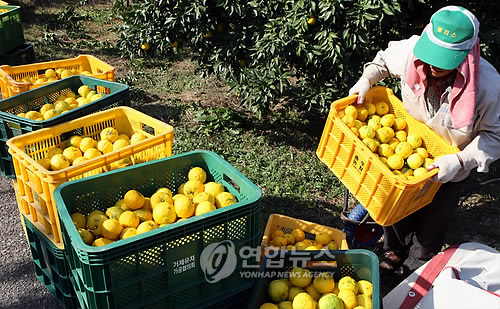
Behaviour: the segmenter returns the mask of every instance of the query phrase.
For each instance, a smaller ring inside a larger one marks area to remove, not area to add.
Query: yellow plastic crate
[[[261,244],[261,250],[264,254],[264,249],[270,246],[271,236],[274,230],[281,229],[285,234],[290,233],[297,228],[303,230],[306,236],[306,239],[314,240],[317,233],[324,232],[328,233],[338,246],[338,250],[348,250],[348,245],[346,239],[346,234],[341,230],[315,223],[279,214],[271,214],[268,219],[263,236]]]
[[[4,65],[0,66],[0,86],[2,94],[2,98],[7,98],[36,88],[48,84],[48,82],[35,84],[21,81],[23,78],[44,76],[45,70],[50,68],[55,69],[61,68],[70,70],[87,71],[91,73],[93,77],[111,81],[115,81],[114,67],[106,63],[91,55],[80,55],[74,58],[30,64],[15,66]]]
[[[173,127],[161,121],[128,107],[118,107],[89,115],[48,128],[42,129],[11,138],[6,142],[12,155],[18,186],[18,209],[60,248],[64,248],[62,241],[60,224],[53,195],[54,189],[65,182],[102,173],[108,171],[110,163],[126,158],[130,158],[133,164],[146,162],[171,156],[173,139]],[[140,142],[86,161],[84,163],[57,171],[49,171],[35,161],[44,157],[49,149],[61,145],[74,134],[99,139],[99,134],[102,129],[110,126],[128,135],[139,132],[143,133],[147,138]]]
[[[322,162],[326,164],[335,175],[367,210],[374,221],[383,226],[391,225],[430,203],[442,183],[430,180],[437,173],[437,169],[413,179],[404,179],[396,175],[386,166],[379,159],[350,129],[341,119],[346,106],[355,103],[357,96],[353,95],[333,102],[324,129],[317,151],[317,155]],[[371,89],[366,96],[366,101],[375,103],[384,100],[389,106],[389,112],[394,114],[398,118],[403,118],[407,123],[406,134],[415,134],[421,136],[423,140],[422,144],[432,157],[459,152],[459,148],[450,145],[440,136],[424,124],[418,121],[406,112],[402,103],[389,88],[378,86]]]

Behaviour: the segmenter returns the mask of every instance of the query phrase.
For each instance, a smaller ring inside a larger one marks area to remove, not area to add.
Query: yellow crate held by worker
[[[32,222],[52,241],[60,248],[64,248],[61,235],[61,229],[53,194],[55,189],[60,185],[66,182],[95,175],[128,165],[147,162],[167,157],[172,155],[173,127],[161,121],[129,107],[116,107],[111,109],[99,112],[47,128],[42,129],[14,137],[7,141],[9,152],[12,156],[16,175],[18,205],[21,213]],[[108,127],[113,127],[119,132],[129,136],[135,133],[141,133],[147,138],[138,142],[85,161],[79,164],[54,171],[47,169],[36,161],[46,157],[50,149],[64,145],[74,135],[93,138],[98,141],[101,130]]]
[[[442,183],[431,180],[438,170],[435,169],[420,176],[408,178],[404,176],[395,174],[351,129],[342,119],[346,107],[356,102],[357,96],[353,95],[333,102],[323,132],[317,151],[317,156],[335,175],[367,210],[376,223],[386,226],[391,225],[430,203]],[[422,140],[422,147],[426,149],[431,159],[439,156],[459,152],[458,148],[449,144],[440,136],[424,124],[418,121],[406,112],[401,101],[396,97],[391,89],[380,86],[371,88],[365,98],[365,102],[370,102],[374,104],[381,101],[386,102],[389,108],[389,112],[406,121],[406,134],[420,136]]]
[[[84,75],[111,81],[115,81],[114,67],[99,59],[91,55],[80,55],[74,58],[71,58],[37,63],[15,66],[4,65],[0,66],[0,86],[2,94],[2,98],[7,98],[36,88],[48,84],[53,80],[49,78],[63,79],[65,75],[61,76],[57,72],[55,77],[46,75],[48,68],[54,71],[61,70],[68,70],[73,75]]]

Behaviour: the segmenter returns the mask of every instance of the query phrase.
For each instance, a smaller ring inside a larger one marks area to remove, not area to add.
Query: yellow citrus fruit
[[[271,242],[272,245],[278,247],[286,247],[287,245],[287,241],[285,237],[283,236],[276,236]]]
[[[398,170],[402,168],[404,165],[404,159],[398,154],[394,154],[387,158],[387,163],[390,168],[394,170]]]
[[[328,250],[338,250],[338,245],[334,242],[336,241],[331,240],[333,241],[330,241],[327,245]]]
[[[312,280],[312,276],[311,272],[307,269],[299,267],[294,267],[289,273],[289,279],[291,283],[295,286],[304,288],[308,286],[311,282]]]
[[[358,304],[358,300],[356,294],[353,290],[349,289],[340,289],[339,294],[338,292],[338,297],[343,301],[345,309],[351,309],[355,308]]]
[[[418,177],[424,175],[429,171],[426,170],[428,169],[424,167],[420,167],[416,169],[415,169],[413,173],[414,178],[415,177]]]
[[[218,194],[216,198],[215,199],[215,205],[219,208],[225,207],[233,204],[237,203],[237,199],[236,198],[232,193],[228,192],[223,192],[219,194]]]
[[[77,101],[74,97],[67,97],[64,101],[68,103],[70,106],[73,105],[77,105],[78,102]]]
[[[359,137],[359,131],[356,127],[352,127],[350,128],[353,133],[358,137]]]
[[[204,201],[208,201],[214,204],[215,204],[215,199],[210,193],[206,192],[201,192],[194,196],[192,201],[194,205],[196,205]]]
[[[65,101],[58,101],[54,103],[55,109],[55,110],[61,113],[66,110],[71,110],[70,103],[69,103]]]
[[[84,243],[88,245],[91,245],[95,238],[94,237],[93,233],[86,229],[82,228],[78,228],[78,232]]]
[[[357,114],[356,120],[361,121],[361,122],[366,120],[369,115],[369,113],[367,109],[363,106],[356,106]]]
[[[342,300],[336,295],[332,293],[327,293],[323,295],[322,296],[318,302],[318,309],[343,309],[344,307]]]
[[[380,156],[388,158],[389,157],[393,154],[394,151],[389,144],[380,144],[377,149],[377,152],[379,155]]]
[[[297,229],[292,230],[292,234],[295,238],[296,243],[297,242],[301,242],[305,240],[305,234],[303,230],[301,229],[295,228]]]
[[[179,197],[174,200],[174,206],[177,217],[182,218],[187,218],[191,217],[194,213],[195,209],[195,205],[192,202],[188,197],[184,195],[180,195]]]
[[[155,192],[155,193],[157,192],[161,192],[166,193],[170,196],[172,197],[173,195],[172,191],[166,187],[159,187]]]
[[[367,110],[369,115],[372,115],[376,113],[376,108],[375,104],[374,104],[370,102],[366,102],[361,105],[364,106]]]
[[[48,78],[56,78],[57,76],[57,74],[55,70],[53,69],[46,69],[45,72],[45,77]]]
[[[203,183],[206,181],[207,177],[207,175],[203,168],[199,167],[194,167],[190,169],[188,173],[188,179],[191,180],[197,180],[202,182]]]
[[[92,95],[90,99],[90,102],[93,102],[100,99],[104,97],[103,94],[97,93],[93,95]]]
[[[413,148],[410,143],[406,142],[400,142],[397,146],[395,150],[395,154],[397,154],[401,156],[404,159],[408,158],[413,152]]]
[[[97,144],[97,148],[101,153],[105,154],[113,151],[113,144],[108,140],[100,140]]]
[[[272,303],[266,303],[262,304],[259,308],[260,309],[279,309],[278,306]]]
[[[372,309],[372,301],[371,297],[364,294],[358,294],[357,296],[357,300],[358,306],[362,306],[362,308],[371,309]]]
[[[79,164],[83,162],[88,160],[88,159],[82,156],[83,157],[79,157],[74,160],[72,164],[74,166]]]
[[[422,147],[417,147],[419,148],[414,149],[414,153],[417,153],[421,155],[424,159],[428,158],[429,155],[427,150],[426,149]]]
[[[136,230],[136,234],[138,235],[155,229],[159,227],[159,226],[156,222],[152,220],[148,220],[141,223],[139,225]]]
[[[380,124],[384,127],[392,127],[396,119],[394,114],[386,114],[381,117]]]
[[[380,119],[381,118],[374,117],[370,119],[369,119],[367,123],[368,126],[373,128],[375,131],[381,128]]]
[[[102,231],[101,229],[102,234],[105,238],[113,240],[117,240],[119,237],[122,230],[122,227],[118,220],[114,219],[106,219],[102,224]]]
[[[86,216],[78,212],[75,213],[71,214],[72,221],[74,224],[76,228],[86,228]]]
[[[137,228],[140,222],[140,220],[138,216],[133,211],[129,210],[123,212],[120,216],[118,220],[122,227],[122,228],[133,227],[133,228]]]
[[[59,147],[54,147],[49,149],[46,157],[50,159],[51,158],[55,155],[58,154],[62,154],[63,152],[63,150]]]
[[[273,239],[279,236],[283,236],[282,237],[286,234],[280,229],[275,229],[271,234],[271,239]]]
[[[136,190],[131,190],[127,191],[124,196],[124,202],[127,206],[129,209],[136,210],[142,208],[144,204],[145,199],[143,194]]]
[[[88,101],[89,102],[93,95],[97,94],[98,93],[94,90],[91,90],[85,97]]]
[[[90,213],[87,219],[87,229],[91,231],[96,237],[102,235],[102,225],[104,221],[108,219],[104,214],[96,214],[92,215]]]
[[[72,76],[74,74],[69,70],[63,70],[60,75],[61,80],[62,79]]]
[[[375,136],[375,131],[371,126],[365,125],[360,128],[359,129],[359,135],[361,139],[368,138],[374,138]]]
[[[138,209],[132,211],[139,217],[140,222],[144,222],[147,221],[152,220],[152,212],[149,210],[142,208]]]
[[[108,244],[113,243],[113,240],[108,239],[103,237],[95,239],[91,246],[94,246],[99,247],[104,246]]]
[[[308,293],[305,292],[297,294],[293,300],[292,305],[293,309],[316,309],[316,303],[312,297],[311,297]]]
[[[288,284],[281,280],[272,280],[268,286],[268,293],[271,298],[274,302],[280,302],[286,300],[288,296],[288,288],[289,290]]]
[[[407,133],[403,130],[399,130],[401,131],[395,131],[395,137],[401,142],[406,142],[407,140]]]
[[[283,301],[278,303],[278,309],[293,309],[293,306],[291,301]]]
[[[149,50],[150,48],[150,47],[149,43],[144,42],[144,43],[141,44],[140,48],[143,50]]]
[[[320,300],[321,294],[319,291],[317,291],[313,284],[312,282],[311,284],[310,284],[303,289],[316,301]]]
[[[123,229],[120,235],[120,239],[125,239],[136,235],[137,233],[137,229],[132,227],[128,227]]]
[[[392,128],[396,131],[404,130],[406,128],[407,124],[405,120],[406,119],[400,118],[396,118],[394,121]]]
[[[300,293],[304,293],[305,292],[303,288],[294,286],[292,285],[293,286],[289,287],[289,293],[287,299],[287,300],[292,301],[293,301],[294,297]]]
[[[151,197],[151,201],[150,199],[152,209],[154,209],[155,208],[157,204],[161,203],[166,202],[173,205],[174,200],[173,199],[169,194],[161,191],[156,191]]]
[[[195,213],[196,216],[201,215],[203,214],[217,209],[214,204],[208,201],[203,201],[196,206]]]
[[[54,104],[50,103],[46,103],[48,104],[45,104],[41,107],[39,112],[42,114],[49,110],[51,110],[55,109],[55,108]]]
[[[190,198],[191,199],[196,195],[204,191],[204,185],[201,181],[197,180],[188,180],[184,185],[184,194]]]
[[[84,153],[87,149],[92,148],[96,148],[97,146],[97,141],[90,137],[83,137],[80,143],[80,150]]]
[[[80,107],[86,104],[91,103],[84,97],[80,97],[76,98],[76,99],[78,107]]]
[[[314,286],[317,291],[322,294],[332,292],[335,287],[335,282],[331,274],[332,273],[324,272],[319,274],[314,278],[313,283]]]
[[[50,163],[51,169],[55,171],[60,170],[66,168],[70,166],[70,161],[62,154],[56,154],[50,158]]]
[[[351,115],[345,115],[342,117],[342,121],[350,128],[354,127],[355,123],[355,118]]]
[[[130,145],[130,144],[127,140],[121,139],[117,139],[113,144],[113,151],[116,151],[121,149]]]
[[[338,285],[339,290],[350,289],[354,291],[357,295],[358,291],[357,282],[350,276],[344,276],[339,280]]]
[[[309,246],[303,242],[296,242],[295,245],[295,249],[299,251],[307,250],[305,249]]]
[[[307,251],[314,251],[318,250],[317,246],[313,245],[311,245],[307,247],[304,249]]]
[[[355,106],[351,105],[349,105],[344,109],[344,113],[345,115],[349,115],[351,116],[355,119],[357,118],[358,112]]]
[[[376,152],[378,147],[379,143],[377,143],[377,141],[372,138],[366,138],[362,139],[362,141],[372,152]]]
[[[173,205],[167,202],[163,202],[156,205],[153,210],[153,217],[154,221],[160,225],[165,224],[170,224],[174,222],[177,218],[177,216]]]
[[[375,103],[376,113],[377,115],[382,116],[388,113],[389,111],[389,105],[385,102],[381,102],[383,101]]]
[[[105,213],[108,218],[110,218],[118,220],[120,216],[124,211],[125,210],[122,210],[120,206],[115,205],[108,208]]]
[[[397,146],[400,142],[398,139],[393,137],[394,138],[391,138],[387,144],[389,144],[393,151],[395,150]]]
[[[415,169],[419,167],[424,163],[424,159],[421,155],[417,153],[413,153],[408,157],[406,161],[408,165],[411,169]]]
[[[320,232],[316,234],[315,239],[316,242],[322,245],[327,245],[331,240],[331,236],[327,233],[329,232]],[[321,292],[324,293],[326,292]]]
[[[432,162],[433,164],[434,160],[431,158],[428,157],[424,159],[423,167],[427,169]]]
[[[106,127],[108,128],[104,128],[100,133],[100,136],[101,140],[106,140],[112,143],[114,143],[118,138],[119,133],[118,132],[115,128],[111,127]]]
[[[146,137],[143,133],[137,132],[133,134],[132,134],[130,138],[130,144],[135,144],[146,139]]]
[[[204,191],[211,194],[214,198],[221,193],[225,191],[225,190],[224,186],[220,183],[214,182],[209,182],[204,184]]]
[[[57,116],[60,115],[60,112],[59,112],[54,109],[50,109],[52,110],[49,110],[43,113],[43,115],[42,115],[44,120],[48,120],[49,119]]]
[[[184,187],[185,183],[184,183],[180,185],[177,191],[179,194],[184,194]]]
[[[420,136],[413,134],[409,134],[407,137],[407,141],[413,148],[414,149],[419,148],[422,144],[422,139]]]
[[[286,235],[285,233],[283,237],[286,239],[287,244],[291,245],[295,244],[295,238],[292,234],[287,233]]]
[[[373,290],[373,286],[371,282],[367,280],[359,280],[357,283],[359,293],[364,294],[370,297],[372,296]]]
[[[92,90],[88,85],[83,85],[79,87],[77,91],[80,96],[82,97],[86,97],[88,93]]]
[[[413,169],[412,169],[409,167],[404,166],[401,170],[401,172],[403,175],[408,177],[409,176],[413,176]]]
[[[98,149],[94,148],[89,148],[84,152],[83,156],[89,160],[95,158],[96,158],[102,155],[102,154]]]
[[[143,206],[142,209],[150,211],[152,214],[151,198],[147,197],[145,197],[145,201]]]
[[[381,143],[388,143],[391,138],[393,137],[393,133],[390,128],[386,127],[382,127],[376,130],[376,137],[380,142]]]

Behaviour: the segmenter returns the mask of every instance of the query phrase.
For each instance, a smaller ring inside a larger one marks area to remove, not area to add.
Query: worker
[[[404,107],[409,114],[419,121],[424,123],[450,143],[460,149],[459,153],[441,156],[431,164],[428,169],[440,169],[432,180],[443,183],[435,195],[431,203],[391,226],[384,227],[384,247],[386,251],[380,266],[381,271],[392,271],[403,268],[403,272],[409,274],[429,260],[442,249],[448,226],[454,212],[458,207],[461,192],[465,179],[475,167],[478,172],[488,172],[488,166],[500,157],[500,76],[493,66],[480,56],[479,38],[479,22],[469,10],[458,6],[447,6],[434,13],[420,36],[416,35],[404,40],[390,42],[385,50],[378,52],[373,61],[365,64],[362,76],[350,90],[349,94],[358,94],[357,103],[363,103],[365,95],[372,85],[389,76],[401,79],[401,94]]]

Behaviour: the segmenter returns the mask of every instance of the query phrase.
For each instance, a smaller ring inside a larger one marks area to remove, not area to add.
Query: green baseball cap
[[[477,41],[479,29],[479,23],[475,16],[465,8],[457,6],[447,6],[434,13],[424,31],[415,46],[413,52],[416,57],[424,62],[436,67],[447,70],[454,69],[460,65]]]

